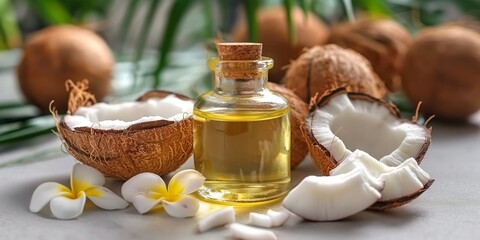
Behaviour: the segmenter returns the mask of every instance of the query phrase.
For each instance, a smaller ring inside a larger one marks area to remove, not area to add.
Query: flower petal
[[[168,190],[170,195],[178,195],[189,194],[194,192],[200,188],[203,184],[206,178],[202,174],[195,170],[191,169],[187,169],[179,172],[170,180]]]
[[[78,194],[79,192],[84,191],[91,187],[96,186],[103,186],[105,183],[105,178],[102,173],[97,170],[96,169],[83,164],[77,163],[73,167],[71,178],[71,185],[72,191]]]
[[[133,198],[132,202],[134,206],[140,214],[142,214],[146,213],[152,209],[160,203],[163,199],[164,198],[154,198],[149,195],[151,194],[145,193],[137,193]]]
[[[123,184],[121,189],[122,195],[125,200],[129,202],[133,202],[135,196],[139,193],[147,193],[151,191],[158,192],[160,194],[165,195],[167,192],[165,183],[161,177],[153,173],[146,172],[148,173],[141,173],[131,178]]]
[[[182,198],[177,201],[173,202],[171,202],[163,200],[163,206],[168,215],[178,218],[183,218],[195,216],[195,215],[199,208],[199,204],[198,200],[190,196],[186,195],[185,194]]]
[[[129,204],[123,199],[114,193],[110,190],[104,187],[93,187],[95,188],[88,189],[86,193],[87,196],[94,204],[103,209],[111,210],[122,209],[126,208]],[[94,196],[90,196],[89,193],[90,191],[94,191],[101,194]]]
[[[71,191],[65,186],[61,184],[53,182],[47,182],[38,186],[35,190],[32,196],[29,208],[31,212],[38,212],[54,198],[59,196],[63,196],[71,194]]]
[[[57,197],[53,198],[50,202],[50,208],[53,215],[58,219],[64,219],[62,220],[72,219],[78,217],[83,211],[86,199],[86,196],[84,192],[80,192],[78,198],[74,199],[62,196]]]

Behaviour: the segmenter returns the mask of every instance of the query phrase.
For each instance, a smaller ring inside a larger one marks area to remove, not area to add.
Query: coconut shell
[[[104,130],[85,127],[77,128],[73,130],[69,128],[63,120],[57,123],[58,134],[62,141],[66,150],[79,161],[85,164],[95,168],[101,172],[107,177],[116,178],[126,180],[142,172],[151,172],[161,175],[165,175],[179,168],[190,156],[193,150],[193,117],[191,116],[179,121],[173,121],[163,120],[146,122],[132,125],[128,128],[124,130]],[[154,97],[162,98],[173,93],[158,91],[152,91],[139,98],[139,102]],[[178,98],[192,100],[183,95],[175,94]]]
[[[469,29],[459,26],[440,26],[422,31],[414,41],[406,54],[404,64],[401,73],[404,92],[413,105],[420,101],[422,102],[422,111],[427,114],[433,114],[438,118],[450,120],[464,120],[480,109],[480,82],[478,78],[478,69],[480,69],[480,34]]]
[[[399,73],[404,56],[411,41],[410,36],[406,29],[394,21],[387,19],[365,19],[350,23],[345,23],[334,26],[331,32],[329,43],[335,44],[345,48],[351,49],[359,53],[369,60],[374,70],[390,91],[397,91],[401,89],[401,79]]]
[[[22,58],[17,70],[19,84],[21,91],[28,101],[39,108],[43,112],[48,112],[50,103],[53,99],[58,110],[63,113],[67,111],[68,94],[65,90],[64,82],[68,79],[78,82],[84,79],[88,79],[90,83],[90,90],[95,96],[97,100],[101,100],[110,92],[114,60],[113,56],[107,44],[97,35],[93,31],[74,26],[64,25],[62,26],[52,26],[38,32],[28,39],[25,45]]]
[[[285,77],[285,87],[294,91],[304,102],[309,103],[311,98],[317,94],[323,95],[327,90],[341,86],[346,86],[347,91],[364,93],[379,98],[386,97],[387,91],[383,83],[372,70],[368,61],[362,56],[354,51],[342,48],[335,45],[331,44],[329,45],[313,47],[303,54],[291,64]]]
[[[306,142],[301,132],[301,126],[305,120],[308,112],[308,105],[305,103],[292,91],[277,84],[273,83],[268,83],[268,88],[273,91],[282,94],[287,100],[291,109],[290,115],[291,133],[291,169],[296,168],[305,158],[308,153],[308,147]]]
[[[293,45],[289,39],[286,15],[284,8],[276,6],[262,8],[257,11],[257,19],[259,35],[258,41],[263,43],[263,55],[274,59],[275,63],[274,67],[269,72],[269,82],[280,83],[285,75],[284,67],[290,64],[290,62],[300,56],[305,48],[309,48],[318,45],[324,44],[328,40],[329,30],[321,20],[313,14],[304,15],[301,9],[297,7],[292,8],[292,19],[295,30],[297,42]],[[249,41],[248,36],[248,28],[244,17],[232,30],[232,41],[239,42]]]
[[[330,171],[338,165],[337,161],[333,157],[328,149],[324,146],[320,144],[314,136],[309,126],[304,125],[301,129],[303,135],[306,140],[313,161],[320,170],[323,175],[328,176]],[[307,118],[313,118],[316,109],[325,106],[334,96],[347,93],[349,98],[355,100],[369,101],[370,102],[383,105],[391,114],[393,116],[400,119],[400,114],[397,108],[393,104],[362,93],[355,93],[349,92],[344,88],[338,88],[328,92],[320,98],[320,100],[315,104],[311,106]],[[412,157],[420,164],[430,145],[431,139],[431,129],[426,129],[427,134],[428,134],[425,142],[417,155]]]

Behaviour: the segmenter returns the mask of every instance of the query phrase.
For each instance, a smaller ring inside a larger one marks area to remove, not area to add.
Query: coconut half
[[[193,101],[188,97],[168,92],[153,91],[148,93],[137,101],[117,104],[100,103],[89,105],[93,102],[77,108],[68,107],[70,113],[60,120],[54,111],[58,133],[67,151],[79,161],[97,169],[106,176],[125,180],[143,172],[152,172],[161,176],[170,173],[182,165],[192,153],[193,145],[193,120],[192,115]],[[70,92],[69,106],[76,106],[79,99],[71,96],[82,96],[83,92],[74,94]],[[72,91],[86,90],[76,87]]]
[[[397,108],[391,104],[362,93],[348,93],[345,88],[339,88],[326,93],[316,104],[312,106],[302,130],[307,142],[312,158],[324,175],[328,175],[330,171],[350,155],[354,150],[359,149],[369,154],[388,166],[397,166],[409,158],[414,158],[420,164],[431,142],[431,129],[427,129],[424,125],[420,125],[415,122],[401,119]]]

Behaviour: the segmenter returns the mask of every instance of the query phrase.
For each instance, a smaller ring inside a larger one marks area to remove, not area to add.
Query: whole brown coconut
[[[356,22],[340,24],[333,27],[330,37],[329,42],[338,45],[342,47],[351,49],[356,51],[369,60],[374,70],[390,91],[398,91],[401,87],[401,80],[399,74],[403,58],[411,41],[410,36],[406,29],[394,21],[387,19],[364,19]]]
[[[335,45],[331,44],[329,45],[313,47],[303,54],[291,64],[285,77],[285,87],[291,89],[304,101],[308,103],[316,94],[322,95],[328,90],[340,86],[346,86],[348,91],[361,92],[379,98],[385,98],[387,91],[383,83],[372,70],[368,61],[362,56],[354,51],[342,48]]]
[[[404,92],[410,100],[413,105],[422,100],[422,111],[428,114],[433,114],[440,118],[452,120],[458,120],[465,119],[480,109],[480,82],[478,78],[478,69],[480,69],[480,35],[472,30],[459,26],[442,26],[425,30],[416,38],[406,54],[401,74]]]
[[[273,91],[277,92],[283,95],[287,100],[290,106],[291,110],[290,114],[291,126],[291,167],[292,169],[298,166],[304,159],[308,153],[308,147],[306,141],[305,141],[301,131],[301,127],[306,118],[308,111],[308,105],[304,102],[291,90],[274,83],[268,83],[268,88]]]
[[[285,75],[285,70],[281,69],[290,64],[290,62],[298,57],[303,52],[304,48],[309,48],[317,45],[324,44],[327,40],[329,32],[328,29],[321,20],[312,14],[305,15],[298,7],[293,8],[292,13],[292,20],[295,27],[297,41],[296,44],[292,44],[289,39],[287,23],[285,10],[281,7],[267,7],[260,9],[257,13],[259,36],[259,42],[263,43],[263,55],[273,58],[275,62],[275,66],[269,71],[269,81],[279,83]],[[239,22],[232,32],[232,41],[239,42],[249,41],[248,37],[246,20]]]
[[[53,26],[40,31],[28,39],[24,48],[24,53],[17,71],[19,83],[22,92],[28,101],[36,106],[43,112],[48,112],[50,102],[54,100],[57,107],[60,112],[65,112],[67,108],[68,97],[64,84],[67,79],[71,79],[76,82],[84,79],[88,79],[90,83],[90,90],[99,101],[110,92],[112,74],[114,59],[110,50],[106,43],[97,35],[93,32],[79,27],[73,26],[65,25],[63,26]]]

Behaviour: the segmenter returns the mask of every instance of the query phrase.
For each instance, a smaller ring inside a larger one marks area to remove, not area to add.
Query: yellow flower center
[[[74,199],[75,197],[75,199],[81,196],[81,192],[85,192],[86,196],[93,197],[102,197],[103,195],[101,191],[100,191],[98,187],[90,185],[87,181],[83,181],[78,179],[76,179],[72,181],[72,188],[71,192],[67,187],[66,189],[71,193],[71,197],[70,195],[67,197]]]

